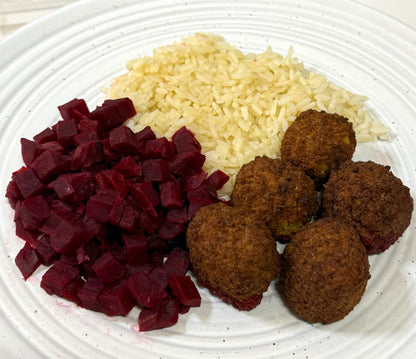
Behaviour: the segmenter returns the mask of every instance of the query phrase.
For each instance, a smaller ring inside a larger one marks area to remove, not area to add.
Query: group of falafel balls
[[[237,176],[229,204],[219,203],[201,208],[189,225],[186,239],[193,271],[199,283],[215,295],[240,310],[251,310],[257,306],[273,280],[278,277],[277,286],[283,300],[294,314],[310,323],[330,323],[343,319],[360,301],[370,277],[368,255],[384,252],[399,238],[410,224],[413,208],[413,201],[409,189],[390,171],[390,167],[370,161],[353,162],[352,158],[356,147],[356,139],[352,124],[344,117],[322,111],[308,110],[299,115],[284,134],[281,147],[281,158],[258,157],[243,166]],[[282,254],[277,251],[276,241],[286,244]]]

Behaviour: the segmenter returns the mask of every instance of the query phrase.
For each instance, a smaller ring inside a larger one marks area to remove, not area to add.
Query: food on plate
[[[285,302],[292,311],[306,321],[312,323],[322,322],[328,324],[343,319],[360,302],[370,276],[368,256],[356,230],[350,225],[334,218],[324,218],[308,224],[295,234],[291,242],[285,247],[282,257],[282,268],[279,279],[279,290]]]
[[[84,100],[76,99],[58,107],[63,119],[36,135],[33,140],[21,139],[24,166],[13,173],[6,192],[6,196],[15,212],[16,235],[24,240],[25,244],[16,257],[15,261],[25,280],[42,264],[49,267],[42,277],[41,286],[47,293],[61,296],[83,307],[110,315],[127,315],[135,305],[142,308],[139,318],[139,330],[151,330],[173,325],[178,319],[178,314],[183,313],[191,306],[200,306],[200,296],[190,277],[186,275],[190,263],[185,246],[185,234],[188,224],[200,207],[219,202],[216,192],[229,178],[219,170],[209,175],[201,169],[205,159],[198,142],[190,131],[183,127],[174,133],[171,140],[157,136],[148,126],[136,134],[122,123],[136,112],[129,98],[108,100],[90,112]]]
[[[231,196],[231,201],[234,206],[247,209],[251,214],[255,215],[269,227],[274,237],[282,242],[286,241],[305,224],[310,222],[318,207],[318,199],[313,180],[307,176],[302,169],[289,163],[285,163],[280,159],[274,159],[264,156],[258,156],[252,161],[242,166],[237,176]]]
[[[324,111],[318,111],[310,109],[301,113],[289,127],[284,134],[281,147],[281,157],[283,161],[292,163],[292,164],[301,168],[315,181],[317,188],[321,188],[322,184],[327,180],[331,170],[338,168],[340,164],[347,160],[351,160],[355,150],[356,144],[355,133],[351,122],[346,118],[334,113],[331,114]]]
[[[220,35],[198,33],[181,39],[175,43],[155,49],[152,56],[146,56],[128,61],[127,66],[128,72],[115,79],[106,93],[109,98],[130,97],[138,113],[126,124],[136,132],[149,125],[157,134],[170,138],[175,131],[184,125],[192,131],[201,145],[206,158],[204,168],[209,174],[218,168],[231,177],[220,194],[230,194],[237,174],[242,165],[252,160],[257,156],[279,157],[283,133],[301,112],[311,108],[345,116],[352,121],[358,142],[368,141],[377,138],[387,138],[388,129],[372,116],[364,107],[365,97],[353,94],[331,82],[325,76],[306,70],[302,62],[294,57],[291,48],[285,57],[269,48],[261,54],[246,54],[236,47],[229,44]]]
[[[200,209],[190,223],[188,227],[186,240],[192,269],[200,284],[209,289],[211,293],[219,297],[225,302],[240,310],[250,310],[256,307],[261,301],[263,294],[280,271],[280,256],[276,248],[275,242],[269,230],[263,222],[259,221],[244,210],[221,203],[217,203]]]
[[[413,201],[408,187],[390,171],[390,167],[370,161],[347,161],[337,170],[331,173],[329,180],[324,186],[321,211],[323,217],[335,217],[352,224],[356,228],[369,255],[383,252],[396,242],[410,224],[413,208]]]

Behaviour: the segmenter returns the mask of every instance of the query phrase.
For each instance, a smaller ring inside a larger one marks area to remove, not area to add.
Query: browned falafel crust
[[[310,109],[299,114],[295,120],[288,128],[283,136],[281,148],[281,157],[283,161],[287,161],[302,168],[315,182],[318,188],[326,181],[331,170],[338,168],[341,163],[352,158],[356,145],[356,139],[352,124],[345,117],[335,114]]]
[[[338,217],[351,223],[357,230],[368,254],[376,254],[384,251],[396,242],[410,224],[413,208],[413,201],[408,187],[390,171],[390,167],[370,161],[360,162],[347,161],[337,170],[332,172],[323,192],[321,209],[323,217]]]
[[[351,226],[333,218],[324,218],[303,227],[286,247],[282,257],[282,269],[279,279],[279,290],[284,300],[292,311],[310,323],[331,323],[342,319],[359,303],[364,292],[370,275],[368,257],[355,229]]]
[[[278,274],[280,270],[280,255],[277,251],[275,242],[269,230],[264,223],[260,222],[243,210],[226,205],[222,203],[218,203],[201,208],[196,214],[188,226],[186,239],[193,271],[200,284],[206,287],[214,294],[221,298],[226,302],[241,310],[251,310],[259,304],[263,294],[268,288],[271,282]]]
[[[252,161],[242,166],[237,176],[231,196],[231,201],[234,206],[245,208],[267,224],[275,238],[286,243],[304,224],[308,223],[316,212],[318,207],[318,200],[313,181],[305,174],[303,170],[289,163],[285,163],[278,159],[274,159],[264,156],[258,156]]]

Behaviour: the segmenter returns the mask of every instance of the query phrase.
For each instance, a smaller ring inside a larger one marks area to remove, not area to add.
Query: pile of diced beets
[[[21,138],[24,166],[12,174],[6,195],[15,211],[16,234],[26,242],[14,260],[26,280],[41,265],[49,267],[42,277],[41,286],[46,292],[65,298],[84,308],[104,313],[110,316],[127,315],[135,305],[140,306],[139,329],[143,331],[163,328],[175,324],[179,315],[200,304],[201,298],[188,272],[189,261],[185,238],[187,225],[199,208],[219,201],[216,191],[222,187],[229,177],[218,170],[209,176],[202,169],[205,158],[197,141],[191,132],[184,127],[178,130],[170,140],[159,137],[148,127],[136,133],[122,123],[137,113],[129,98],[104,101],[102,105],[90,112],[84,100],[76,99],[58,107],[62,120],[38,134],[31,140]]]

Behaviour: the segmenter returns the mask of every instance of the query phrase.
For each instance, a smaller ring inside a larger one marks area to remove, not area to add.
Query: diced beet
[[[103,311],[102,305],[99,303],[98,297],[104,286],[99,280],[99,278],[89,277],[84,284],[80,289],[78,293],[78,297],[81,302],[83,307],[87,309],[99,312]]]
[[[130,128],[124,126],[120,126],[111,130],[109,137],[110,145],[112,149],[124,155],[135,155],[139,148],[138,143],[136,137]]]
[[[46,150],[35,159],[32,164],[31,167],[36,173],[40,180],[44,182],[48,182],[51,180],[63,171],[62,165],[63,163],[63,159],[62,154],[56,151]]]
[[[126,281],[126,285],[133,298],[142,306],[150,308],[155,306],[167,296],[167,292],[162,288],[152,279],[146,274],[142,272],[140,272],[131,275]]]
[[[152,234],[158,231],[164,222],[163,213],[159,212],[156,212],[156,217],[149,215],[144,211],[140,213],[139,220],[139,225],[143,230],[149,234]]]
[[[76,251],[76,262],[78,265],[85,262],[90,260],[90,259],[85,250],[85,248],[83,244],[82,246],[78,247]]]
[[[21,138],[21,150],[22,156],[24,163],[28,166],[30,166],[33,162],[41,153],[45,151],[45,149],[38,143],[34,141],[29,140],[25,138]]]
[[[179,315],[179,301],[174,298],[169,298],[162,301],[156,306],[152,308],[143,308],[140,313],[138,322],[140,331],[147,331],[165,328],[173,325],[177,323]]]
[[[207,182],[216,190],[220,190],[227,182],[229,180],[229,176],[220,170],[216,170],[207,178]]]
[[[112,283],[123,276],[126,270],[124,266],[116,260],[111,252],[106,252],[100,257],[92,264],[92,268],[96,274],[99,280],[104,284],[108,284]]]
[[[79,291],[82,287],[84,283],[84,280],[80,277],[76,277],[64,287],[61,291],[61,296],[64,298],[73,302],[79,306],[82,306],[82,303],[78,296]]]
[[[171,181],[165,182],[159,185],[161,205],[165,208],[169,209],[174,208],[178,208],[182,207],[182,194],[181,189],[179,185],[175,179]]]
[[[170,170],[170,171],[176,175],[181,175],[184,171],[188,164],[188,163],[193,156],[193,154],[189,152],[183,152],[175,154],[171,161],[169,162]]]
[[[103,138],[101,137],[102,133],[101,128],[99,122],[91,120],[91,119],[86,118],[80,120],[77,125],[78,130],[79,134],[86,132],[91,132],[96,133],[99,138]]]
[[[56,141],[51,141],[43,143],[41,145],[44,150],[56,151],[57,152],[62,152],[64,151],[64,147]]]
[[[106,162],[110,163],[114,161],[118,161],[122,158],[122,154],[121,154],[118,152],[113,150],[110,143],[110,139],[108,137],[103,139],[102,140],[101,142],[103,146],[104,157],[106,161]]]
[[[135,265],[147,261],[148,257],[147,246],[147,241],[143,230],[138,230],[133,233],[122,232],[122,240],[124,245],[125,253],[126,251],[127,263],[130,265]]]
[[[156,136],[152,129],[151,130],[150,126],[147,126],[135,134],[135,136],[138,142],[140,148],[144,147],[145,143],[150,140],[156,139]]]
[[[23,200],[24,198],[19,189],[15,181],[11,180],[8,185],[6,191],[6,197],[7,197],[12,208],[15,209],[16,207],[17,202]]]
[[[128,156],[124,158],[112,168],[122,174],[123,176],[128,178],[130,177],[134,177],[141,176],[142,174],[142,168],[132,157]]]
[[[45,187],[38,177],[33,169],[29,167],[24,167],[19,170],[15,172],[12,177],[16,184],[20,192],[23,196],[25,198],[31,197],[39,194],[43,191]]]
[[[52,264],[56,261],[58,257],[58,253],[54,250],[50,244],[50,240],[48,235],[42,235],[37,238],[36,244],[36,248],[35,250],[42,265],[49,266]]]
[[[94,140],[92,140],[78,146],[75,150],[72,157],[71,170],[76,170],[84,168],[87,168],[100,161],[104,158],[104,152],[102,142]]]
[[[20,206],[16,210],[16,215],[19,216],[22,221],[23,226],[27,229],[36,230],[40,228],[49,215],[49,206],[47,202],[43,196],[38,195],[38,196],[28,198],[22,201]]]
[[[79,146],[90,141],[94,141],[98,142],[100,140],[98,136],[96,131],[91,130],[89,131],[84,131],[80,133],[77,134],[74,138],[74,142],[75,146]]]
[[[100,172],[100,173],[96,175],[95,179],[101,191],[116,190],[123,198],[127,193],[127,185],[123,175],[115,170],[111,169],[112,170],[104,170]]]
[[[74,118],[73,118],[68,119],[63,121],[60,121],[56,124],[54,128],[56,132],[57,136],[57,142],[62,145],[65,146],[70,145],[74,143],[74,136],[78,133],[77,126],[76,122]]]
[[[60,113],[62,118],[65,120],[69,120],[73,118],[79,118],[81,114],[87,117],[91,114],[84,99],[74,99],[70,101],[62,105],[58,106],[58,109]]]
[[[29,230],[24,227],[20,218],[15,218],[15,224],[16,228],[15,232],[18,237],[26,241],[27,242],[34,248],[36,247],[37,239],[40,234],[41,233],[37,230]]]
[[[155,218],[157,217],[157,213],[155,209],[159,202],[159,196],[155,189],[150,181],[146,181],[135,185],[130,186],[131,193],[133,197],[136,201],[139,207],[146,213],[151,216]]]
[[[187,225],[183,223],[173,223],[166,221],[165,222],[162,226],[159,231],[159,236],[163,239],[168,241],[173,239],[186,231]]]
[[[60,175],[57,179],[50,183],[48,187],[54,190],[58,196],[59,199],[65,201],[72,203],[77,203],[85,200],[89,198],[93,195],[95,187],[93,181],[93,177],[90,173],[86,172],[81,172],[77,173],[68,173]]]
[[[185,275],[189,267],[190,262],[189,261],[189,254],[185,251],[178,248],[175,248],[168,256],[163,266],[163,267],[169,274]]]
[[[97,106],[96,109],[91,112],[90,118],[95,121],[99,122],[102,127],[106,129],[113,128],[122,124],[123,120],[116,106]]]
[[[88,200],[86,209],[86,213],[88,217],[94,219],[100,223],[104,223],[108,221],[111,210],[115,201],[118,196],[118,193],[114,191],[107,192],[101,192],[97,193]]]
[[[51,266],[43,276],[40,285],[49,295],[55,294],[62,297],[62,292],[63,288],[67,285],[79,275],[80,271],[75,267],[65,263],[61,261],[57,261]]]
[[[171,289],[173,293],[179,300],[183,304],[190,307],[199,307],[201,303],[201,298],[199,293],[195,285],[190,276],[182,276],[173,274],[170,276],[170,280],[169,284]]]
[[[148,274],[148,276],[156,282],[161,287],[165,289],[168,287],[169,283],[169,278],[170,276],[168,272],[163,267],[157,266],[152,269]]]
[[[24,280],[30,277],[31,274],[38,268],[41,263],[35,251],[30,244],[26,242],[23,248],[20,250],[15,259],[16,264],[23,276]]]
[[[46,142],[55,141],[56,141],[56,134],[50,127],[47,128],[39,133],[33,137],[34,141],[40,144],[42,144]]]
[[[123,97],[125,98],[112,99],[108,99],[104,101],[102,105],[105,107],[106,106],[113,106],[117,108],[121,117],[123,122],[136,114],[136,111],[133,102],[129,99],[131,98]]]
[[[79,220],[80,216],[79,215],[75,213],[75,207],[69,203],[64,202],[59,200],[53,200],[50,204],[51,209],[50,210],[51,216],[57,215],[60,218],[56,219],[55,217],[54,221],[58,226],[60,219],[63,219],[69,221],[75,221]]]
[[[198,172],[202,170],[203,165],[205,161],[205,155],[202,154],[202,153],[194,152],[188,162],[187,167],[188,165],[189,169],[195,171],[193,172]]]
[[[197,188],[203,184],[207,178],[207,174],[205,172],[201,171],[200,173],[197,173],[193,175],[186,178],[182,186],[184,191],[187,192],[191,191]]]
[[[168,181],[171,176],[169,164],[170,163],[163,159],[151,159],[143,161],[142,166],[143,176],[145,181],[151,181],[159,183]]]
[[[50,243],[56,252],[61,253],[65,255],[71,255],[76,253],[77,248],[85,243],[92,238],[94,234],[86,229],[81,220],[75,221],[62,220],[58,224],[55,229],[50,232]]]
[[[193,133],[185,127],[183,127],[176,131],[175,133],[172,137],[172,140],[175,145],[176,148],[178,153],[183,152],[190,152],[192,153],[201,151],[201,147],[199,143],[196,139]]]
[[[189,220],[191,220],[198,210],[203,207],[211,204],[216,201],[216,195],[214,198],[215,191],[206,181],[202,185],[195,189],[188,192],[187,195],[189,201],[189,205],[188,212]]]
[[[188,221],[188,213],[187,208],[174,208],[176,209],[171,209],[167,212],[166,221],[173,223],[187,223]]]
[[[109,215],[109,219],[110,223],[123,229],[131,232],[135,230],[137,226],[139,219],[140,215],[137,211],[127,204],[127,203],[120,195],[114,203]]]
[[[176,149],[172,142],[170,142],[166,137],[160,137],[160,138],[148,140],[145,144],[143,149],[141,150],[143,157],[148,159],[153,158],[161,158],[168,159],[173,157],[176,153]]]
[[[123,282],[117,282],[109,286],[104,286],[99,295],[98,296],[98,300],[102,307],[102,311],[109,316],[126,316],[136,304],[133,298],[132,299],[128,290]]]
[[[166,241],[161,238],[158,234],[153,233],[153,234],[147,236],[147,247],[149,251],[153,252],[152,254],[152,258],[149,259],[153,261],[153,257],[154,253],[168,253],[169,251],[168,245],[167,245]],[[161,264],[163,264],[163,260],[162,259]]]

